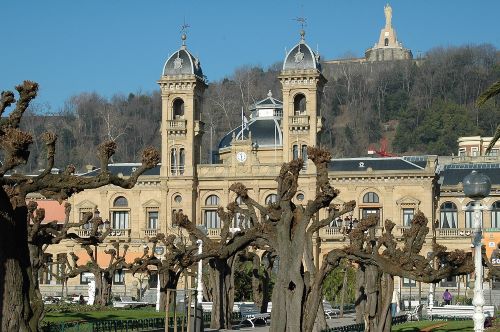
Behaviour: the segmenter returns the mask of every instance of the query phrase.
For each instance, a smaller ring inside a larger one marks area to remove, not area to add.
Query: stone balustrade
[[[144,229],[143,232],[143,237],[146,238],[153,237],[157,236],[158,232],[158,229]]]

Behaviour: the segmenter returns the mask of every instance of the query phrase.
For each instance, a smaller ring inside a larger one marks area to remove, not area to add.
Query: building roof
[[[472,169],[482,173],[486,175],[490,178],[492,185],[500,185],[500,163],[463,163],[461,164],[450,164],[444,166],[440,173],[440,180],[441,185],[446,186],[452,186],[461,184],[465,176],[471,173]]]
[[[261,118],[257,117],[249,120],[248,124],[243,130],[241,125],[226,134],[219,143],[219,149],[229,147],[234,139],[236,140],[247,139],[251,137],[252,144],[256,144],[257,147],[269,147],[282,146],[282,132],[280,126],[281,118],[277,117],[269,117]]]
[[[163,75],[180,75],[193,74],[203,79],[203,74],[201,66],[200,61],[190,53],[187,49],[185,45],[182,45],[180,49],[170,56],[166,62],[163,68]]]
[[[117,175],[121,174],[122,176],[127,177],[131,176],[136,169],[142,165],[139,163],[116,163],[112,164],[108,164],[108,169],[113,175]],[[160,165],[155,166],[155,167],[144,172],[141,176],[160,176]],[[97,168],[87,173],[80,174],[80,176],[94,176],[98,175],[101,169]]]
[[[416,170],[421,170],[425,169],[427,162],[427,156],[410,156],[406,157],[373,158],[370,157],[362,158],[352,158],[332,159],[329,165],[329,172],[365,172],[369,169],[376,171],[393,171]]]
[[[319,61],[319,55],[314,53],[310,47],[305,43],[304,37],[305,33],[302,29],[301,34],[301,38],[300,42],[291,49],[287,54],[284,61],[283,66],[283,71],[287,70],[308,69],[313,69],[322,70]]]

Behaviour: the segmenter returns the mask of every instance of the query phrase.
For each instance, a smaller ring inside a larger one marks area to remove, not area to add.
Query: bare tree
[[[74,194],[86,189],[91,189],[111,184],[124,188],[131,188],[142,173],[156,165],[160,159],[158,151],[149,147],[143,152],[142,165],[130,178],[126,179],[112,175],[107,168],[108,160],[115,152],[116,144],[112,142],[102,143],[97,150],[101,165],[101,171],[95,177],[80,177],[73,174],[74,167],[70,166],[60,174],[51,173],[54,165],[55,147],[57,136],[52,133],[45,133],[42,137],[47,150],[45,170],[36,176],[29,176],[15,172],[16,168],[26,163],[29,156],[29,148],[33,140],[31,135],[19,129],[21,118],[32,100],[37,96],[38,84],[30,81],[26,81],[16,87],[20,97],[16,103],[14,93],[9,91],[0,93],[0,147],[3,159],[0,168],[0,266],[5,267],[0,270],[0,299],[1,303],[0,326],[3,331],[37,331],[43,309],[43,303],[40,298],[32,267],[28,237],[29,212],[25,197],[30,193],[37,192],[48,198],[54,198],[62,201]],[[15,103],[15,107],[8,117],[3,117],[4,110]]]
[[[167,297],[166,295],[168,290],[176,289],[182,273],[186,272],[198,259],[197,252],[198,246],[194,243],[189,243],[185,237],[181,234],[177,236],[173,234],[165,235],[160,233],[155,237],[148,240],[153,247],[145,247],[143,256],[136,259],[130,269],[134,275],[142,272],[156,270],[159,276],[159,285],[161,297],[160,300],[160,308],[167,308]],[[163,255],[158,255],[156,252],[158,245],[163,245]]]
[[[349,234],[350,244],[344,248],[332,250],[325,258],[327,271],[339,265],[341,260],[346,258],[351,261],[358,264],[357,277],[356,316],[358,323],[365,322],[365,331],[378,332],[390,331],[392,319],[390,307],[394,286],[394,276],[407,278],[426,283],[435,283],[447,277],[471,273],[473,269],[473,264],[470,253],[459,250],[448,252],[445,247],[433,242],[432,251],[425,258],[421,253],[428,232],[427,219],[421,212],[417,212],[409,229],[404,232],[402,240],[398,243],[392,233],[395,224],[387,219],[385,223],[385,230],[379,238],[375,234],[375,228],[378,224],[378,218],[372,217],[363,220]],[[437,266],[433,267],[436,260]]]
[[[321,310],[321,285],[327,273],[327,268],[316,266],[313,255],[313,235],[339,216],[353,210],[355,202],[348,202],[341,211],[337,211],[322,219],[317,218],[317,214],[321,209],[329,206],[338,193],[330,184],[328,178],[327,164],[331,158],[331,154],[318,148],[308,147],[308,156],[315,163],[317,170],[317,190],[316,197],[304,206],[294,204],[292,200],[295,196],[298,186],[298,177],[303,164],[302,160],[294,160],[283,165],[277,180],[277,201],[265,207],[249,197],[247,188],[241,183],[234,184],[229,188],[241,198],[246,207],[235,206],[234,211],[243,214],[254,225],[249,229],[259,229],[258,237],[264,240],[275,249],[280,261],[280,267],[277,273],[277,277],[272,296],[273,307],[272,312],[271,331],[284,331],[289,330],[312,331],[315,324],[317,329],[326,328],[326,322],[323,315],[317,315]]]

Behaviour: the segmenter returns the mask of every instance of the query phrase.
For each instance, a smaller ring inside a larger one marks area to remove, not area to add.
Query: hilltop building
[[[162,233],[176,233],[180,230],[172,222],[173,213],[180,210],[199,225],[205,226],[210,237],[220,237],[221,223],[216,209],[235,201],[237,197],[228,189],[233,182],[245,182],[253,199],[265,204],[276,200],[276,178],[283,162],[302,157],[307,160],[299,178],[299,190],[294,199],[296,204],[304,204],[316,195],[316,171],[312,162],[307,159],[307,146],[316,146],[318,134],[323,127],[319,109],[322,88],[326,82],[321,69],[318,56],[306,43],[305,32],[301,31],[299,40],[286,55],[279,78],[282,85],[283,101],[277,100],[270,93],[250,108],[251,119],[225,135],[219,143],[219,162],[215,164],[200,164],[201,140],[204,130],[202,106],[206,84],[200,62],[188,49],[183,34],[181,47],[165,61],[158,84],[161,90],[162,105],[161,134],[161,165],[143,174],[134,188],[127,190],[110,185],[98,189],[86,190],[72,197],[71,221],[79,221],[84,213],[99,210],[100,216],[109,220],[112,230],[105,243],[95,248],[97,261],[105,264],[108,256],[103,252],[114,242],[128,244],[127,262],[141,255],[149,237]],[[339,209],[345,201],[355,200],[357,205],[352,215],[343,220],[338,220],[316,234],[316,256],[318,260],[332,248],[344,245],[347,240],[344,231],[346,227],[355,227],[357,221],[369,215],[379,215],[380,223],[377,232],[381,234],[385,220],[389,219],[396,223],[396,233],[401,236],[417,211],[421,211],[428,217],[436,231],[430,233],[425,251],[431,250],[430,240],[435,232],[439,243],[446,244],[449,248],[470,250],[470,201],[464,197],[460,184],[464,171],[477,167],[473,163],[464,168],[450,166],[441,171],[436,156],[404,156],[406,157],[333,159],[329,167],[331,183],[341,192],[330,209]],[[500,178],[494,174],[500,169],[498,162],[491,168],[484,167],[493,180],[492,195],[483,201],[489,209],[483,212],[484,223],[497,228],[500,218]],[[121,270],[115,274],[113,293],[137,296],[138,280],[127,271]],[[80,265],[88,260],[85,251],[72,241],[48,247],[47,253],[54,263],[57,253],[73,252],[81,258]],[[61,288],[57,279],[46,273],[40,278],[42,293],[60,296]],[[124,177],[129,177],[139,164],[109,164],[109,171]],[[86,294],[86,276],[82,274],[79,278],[69,280],[69,293]],[[401,292],[405,297],[417,283],[410,280],[398,280]],[[449,288],[465,286],[455,278],[443,282],[442,286]],[[80,237],[88,236],[89,231],[84,227],[74,230]],[[149,288],[156,288],[156,276],[149,277]],[[81,176],[95,175],[100,169],[94,169]],[[50,269],[56,274],[59,268],[55,262]],[[424,297],[427,285],[422,285]],[[232,228],[239,227],[236,221]]]
[[[366,50],[364,58],[336,59],[324,61],[327,64],[352,63],[380,62],[381,61],[409,60],[413,59],[412,51],[410,49],[404,48],[402,43],[397,38],[396,31],[392,25],[392,7],[387,3],[384,8],[385,18],[385,26],[381,30],[378,42],[375,43],[374,46]]]
[[[368,61],[382,61],[405,60],[410,60],[413,58],[411,50],[404,48],[401,42],[398,41],[395,29],[392,26],[392,8],[388,3],[384,8],[385,18],[386,22],[385,27],[381,30],[379,40],[374,46],[365,52],[365,59]]]

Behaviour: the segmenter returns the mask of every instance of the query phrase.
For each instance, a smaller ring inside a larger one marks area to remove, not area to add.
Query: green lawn
[[[104,320],[117,320],[136,319],[151,318],[164,317],[165,313],[163,312],[157,312],[152,308],[143,308],[139,309],[108,310],[105,310],[86,312],[47,312],[43,321],[52,323],[72,321],[81,321]]]
[[[444,326],[433,329],[432,328],[432,332],[458,331],[473,331],[473,320],[457,321],[441,321],[435,320],[433,321],[429,321],[409,322],[401,325],[393,326],[392,331],[405,332],[419,332],[421,328],[429,327],[440,324],[447,324]]]

